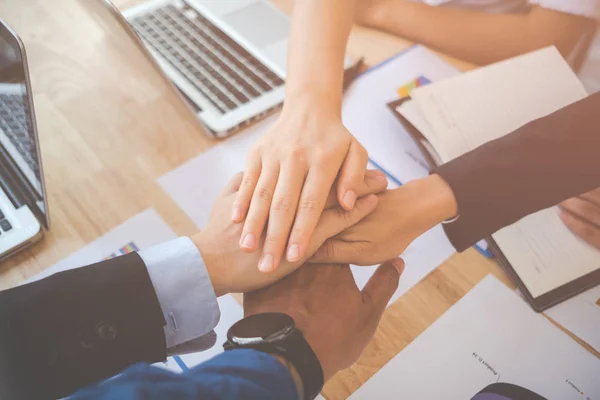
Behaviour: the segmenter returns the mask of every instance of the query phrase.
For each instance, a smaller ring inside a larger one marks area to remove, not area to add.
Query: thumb
[[[324,210],[319,220],[311,241],[311,245],[317,243],[319,247],[328,239],[335,236],[359,222],[368,215],[375,210],[378,203],[378,197],[375,195],[370,195],[360,199],[356,203],[355,207],[351,211],[346,211],[339,207],[332,209]]]
[[[378,321],[398,286],[400,276],[404,268],[404,261],[400,258],[396,258],[385,263],[379,266],[362,291],[364,302],[368,304],[367,313],[374,316],[376,321]]]
[[[337,186],[337,195],[339,204],[346,210],[352,210],[357,199],[360,188],[364,185],[366,168],[368,163],[368,153],[360,143],[354,139],[351,144],[347,155],[342,165],[339,176]]]

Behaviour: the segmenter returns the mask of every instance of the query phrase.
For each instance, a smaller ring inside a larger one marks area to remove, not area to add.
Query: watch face
[[[281,340],[294,331],[294,322],[292,318],[285,314],[281,313],[263,313],[244,318],[232,326],[228,333],[228,340],[241,345],[264,342],[272,342]]]

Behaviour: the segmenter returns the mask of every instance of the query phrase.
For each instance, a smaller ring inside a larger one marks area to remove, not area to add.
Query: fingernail
[[[350,190],[346,192],[344,196],[343,201],[345,205],[348,209],[352,209],[354,206],[357,197],[355,192]]]
[[[242,219],[242,215],[241,210],[239,207],[235,207],[232,213],[232,220],[233,222],[237,222],[241,220]]]
[[[402,259],[394,259],[392,262],[392,264],[397,270],[399,274],[402,274],[405,265]]]
[[[387,179],[384,173],[382,172],[380,172],[375,175],[374,174],[374,179],[381,182],[387,181]]]
[[[246,235],[241,243],[241,247],[247,249],[253,249],[255,246],[255,238],[254,234],[250,233]]]
[[[299,260],[300,253],[298,244],[294,244],[289,247],[287,254],[287,258],[289,262],[295,262]]]
[[[262,272],[270,272],[273,270],[274,264],[273,256],[270,254],[265,254],[262,259],[259,265],[259,270]]]

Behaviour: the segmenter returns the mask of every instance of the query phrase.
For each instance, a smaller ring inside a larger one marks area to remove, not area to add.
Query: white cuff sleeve
[[[165,332],[167,350],[206,335],[215,337],[212,332],[219,320],[220,314],[218,303],[210,278],[198,249],[188,237],[182,237],[138,252],[146,266],[166,321]],[[195,350],[206,350],[200,347]]]

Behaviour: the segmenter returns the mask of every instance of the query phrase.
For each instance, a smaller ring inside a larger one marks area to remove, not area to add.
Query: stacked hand
[[[350,263],[358,265],[373,265],[395,257],[402,253],[410,243],[427,231],[441,222],[456,215],[457,211],[456,201],[451,189],[443,179],[436,175],[432,175],[427,178],[411,182],[400,188],[388,191],[380,195],[377,208],[364,219],[355,225],[343,231],[333,238],[329,239],[324,243],[309,261],[315,263]]]
[[[265,134],[250,153],[241,186],[232,207],[232,222],[243,223],[239,245],[245,252],[254,252],[262,247],[262,255],[257,263],[259,269],[264,272],[271,272],[278,268],[282,259],[292,262],[298,262],[306,256],[311,244],[311,237],[315,232],[331,188],[335,186],[337,201],[346,211],[352,210],[359,196],[358,191],[363,183],[368,159],[366,151],[344,127],[334,112],[323,112],[314,106],[309,114],[285,111],[269,132]],[[266,238],[261,241],[265,230]]]
[[[234,223],[230,220],[230,211],[242,179],[241,174],[234,177],[215,204],[207,227],[192,238],[199,249],[205,263],[217,296],[232,292],[246,292],[264,287],[286,276],[297,268],[329,238],[352,226],[373,211],[377,204],[377,198],[374,194],[385,190],[387,183],[383,174],[377,171],[367,171],[363,182],[355,190],[359,198],[351,211],[345,211],[336,205],[335,193],[331,193],[328,199],[322,203],[326,209],[319,217],[312,238],[306,245],[305,256],[292,263],[284,261],[276,272],[271,274],[261,273],[256,267],[260,257],[259,253],[249,254],[241,251],[238,244],[243,225]],[[265,242],[264,236],[258,236],[257,243],[261,244]]]
[[[568,228],[583,239],[600,250],[600,188],[590,192],[574,198],[567,200],[561,204],[562,211],[561,218]]]
[[[306,265],[274,285],[256,292],[244,295],[244,316],[269,312],[282,312],[292,317],[319,360],[323,369],[325,381],[329,380],[335,373],[352,365],[359,357],[373,336],[380,319],[391,297],[397,288],[400,275],[404,265],[401,259],[396,259],[379,267],[362,292],[357,288],[351,271],[348,265],[329,264],[325,265]]]

